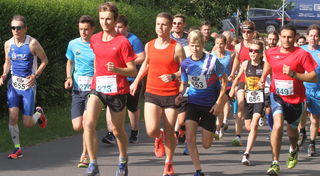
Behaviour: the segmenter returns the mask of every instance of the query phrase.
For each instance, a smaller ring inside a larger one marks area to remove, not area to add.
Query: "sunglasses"
[[[11,26],[12,31],[13,30],[17,30],[18,31],[23,29],[25,27],[23,26]]]
[[[248,30],[243,30],[242,33],[245,34],[246,33],[250,34],[254,31]]]
[[[253,49],[249,49],[249,52],[254,53],[252,52],[257,53],[261,53],[262,51],[263,50]]]
[[[173,22],[173,25],[182,25],[184,23],[180,22]]]

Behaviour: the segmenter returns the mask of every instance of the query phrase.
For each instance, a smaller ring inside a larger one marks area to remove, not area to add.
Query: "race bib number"
[[[247,103],[263,103],[264,101],[264,96],[262,95],[264,95],[263,91],[259,90],[255,91],[246,91],[246,99]]]
[[[280,95],[285,96],[293,95],[294,93],[293,80],[275,80],[276,94]]]
[[[78,80],[77,84],[78,82],[78,87],[79,91],[90,91],[91,81],[92,83],[92,77],[88,76],[78,76]]]
[[[15,76],[12,76],[12,85],[15,89],[20,90],[26,90],[30,87],[27,86],[27,81],[28,83],[29,79]]]
[[[206,89],[207,87],[206,78],[205,80],[205,75],[196,76],[192,76],[188,75],[188,78],[191,84],[191,86],[197,89]]]
[[[116,75],[112,75],[108,76],[100,76],[96,77],[96,91],[104,93],[117,93],[117,84]]]

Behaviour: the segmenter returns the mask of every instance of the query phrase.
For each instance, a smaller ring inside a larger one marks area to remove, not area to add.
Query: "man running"
[[[23,114],[23,123],[25,127],[31,127],[38,122],[40,128],[46,128],[47,121],[40,106],[35,108],[36,84],[36,80],[42,73],[48,63],[48,60],[44,50],[38,41],[34,38],[26,34],[27,30],[27,24],[25,18],[20,15],[15,15],[11,21],[11,29],[13,37],[9,40],[5,42],[5,62],[3,66],[3,73],[0,79],[0,86],[4,84],[4,82],[8,75],[11,69],[11,78],[8,82],[7,99],[9,110],[9,130],[15,149],[8,157],[10,159],[15,159],[23,157],[22,153],[19,136],[18,120],[20,107]],[[38,68],[37,57],[42,62]]]
[[[85,15],[80,17],[79,22],[79,31],[80,37],[73,40],[69,42],[66,54],[68,60],[66,66],[66,74],[65,89],[73,88],[72,93],[72,99],[71,116],[73,128],[76,131],[80,131],[83,127],[84,122],[86,114],[85,108],[87,97],[90,91],[90,87],[92,79],[94,72],[94,54],[90,46],[90,39],[95,29],[95,22],[93,18]],[[78,167],[82,167],[86,168],[89,164],[89,158],[87,154],[86,146],[83,139],[83,149],[82,153]]]
[[[90,159],[90,164],[86,171],[87,176],[99,175],[99,171],[97,161],[97,155],[96,124],[103,106],[107,106],[110,110],[113,127],[113,132],[116,138],[119,152],[119,166],[116,172],[116,176],[124,176],[128,175],[128,157],[127,153],[128,147],[128,140],[124,126],[126,110],[126,94],[129,93],[129,84],[126,77],[129,76],[135,76],[137,72],[134,60],[136,56],[128,40],[122,35],[117,33],[115,30],[116,21],[118,17],[118,9],[112,2],[107,2],[99,5],[99,21],[103,31],[93,35],[91,38],[90,43],[92,49],[95,55],[95,72],[93,78],[92,77],[91,91],[89,95],[87,106],[87,115],[84,127],[84,131],[85,141]]]
[[[174,39],[175,40],[184,47],[188,45],[188,35],[185,31],[184,33],[184,29],[186,26],[186,19],[184,15],[182,14],[177,14],[173,16],[172,31],[171,35],[170,33],[170,38]]]
[[[307,111],[309,112],[310,122],[311,120],[310,131],[310,141],[308,147],[308,155],[309,157],[316,156],[316,153],[315,142],[317,134],[317,130],[319,126],[320,108],[320,82],[318,78],[318,82],[314,83],[303,82],[306,89],[306,97]],[[307,31],[308,45],[301,46],[301,49],[302,48],[311,54],[318,65],[318,67],[316,67],[316,72],[318,76],[319,79],[320,75],[320,48],[318,44],[320,40],[320,28],[319,26],[314,24],[308,27]]]
[[[211,27],[212,27],[210,22],[208,21],[204,21],[201,23],[200,30],[204,36],[205,38],[205,43],[204,48],[206,52],[211,53],[211,52],[213,48],[215,43],[215,39],[211,36]]]
[[[146,57],[137,76],[135,81],[131,85],[131,94],[133,94],[137,91],[138,84],[146,74],[148,74],[146,87],[145,100],[145,117],[146,131],[148,135],[155,138],[155,155],[158,157],[162,157],[166,154],[165,166],[163,174],[165,176],[174,176],[174,171],[172,165],[172,161],[176,144],[174,134],[174,128],[177,116],[177,107],[175,104],[175,99],[179,92],[179,82],[177,78],[182,74],[179,72],[180,64],[185,57],[183,47],[174,40],[170,39],[170,32],[172,25],[173,18],[169,13],[162,12],[157,15],[156,20],[156,32],[158,36],[157,38],[147,43],[145,47]],[[160,127],[160,120],[163,116],[164,126],[164,132]],[[165,137],[165,145],[163,145],[163,140]]]
[[[317,82],[317,75],[315,69],[317,65],[310,54],[301,48],[294,46],[296,31],[294,27],[289,25],[281,27],[280,34],[281,46],[279,47],[270,48],[266,53],[266,59],[263,71],[263,74],[259,82],[261,87],[264,87],[266,76],[272,72],[272,80],[270,88],[270,95],[271,107],[273,115],[274,123],[271,135],[272,165],[268,170],[266,175],[278,175],[280,170],[279,163],[279,156],[281,147],[284,121],[285,119],[287,122],[287,129],[290,145],[289,154],[287,162],[287,168],[294,168],[298,161],[298,154],[299,148],[297,144],[298,138],[298,132],[297,128],[300,121],[300,116],[302,112],[303,101],[305,101],[305,89],[303,85],[303,81],[308,82]]]

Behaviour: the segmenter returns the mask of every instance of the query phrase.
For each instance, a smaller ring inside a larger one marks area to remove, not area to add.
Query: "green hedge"
[[[1,9],[0,14],[0,58],[4,58],[3,44],[7,40],[11,38],[10,21],[13,15],[18,14],[25,16],[28,24],[28,34],[38,39],[46,52],[49,60],[49,64],[39,79],[39,85],[37,91],[37,104],[41,104],[42,106],[57,105],[65,106],[66,99],[70,99],[70,93],[64,89],[65,67],[66,60],[65,53],[67,45],[70,40],[79,36],[77,26],[79,17],[84,14],[94,16],[97,22],[97,31],[101,31],[97,18],[98,13],[97,10],[98,5],[106,1],[99,0],[17,0],[1,0],[0,5]],[[120,13],[126,15],[129,20],[130,31],[136,34],[144,43],[155,37],[154,28],[154,23],[156,14],[163,10],[152,7],[148,8],[141,6],[131,6],[125,3],[117,3]],[[6,112],[6,85],[0,88],[0,112]],[[198,22],[195,18],[190,18],[187,23],[191,26],[195,26]],[[2,73],[2,66],[5,59],[0,59],[1,68],[0,73]]]

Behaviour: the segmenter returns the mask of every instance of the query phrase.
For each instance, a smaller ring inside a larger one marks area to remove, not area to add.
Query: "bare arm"
[[[108,62],[106,66],[107,66],[108,71],[112,71],[110,72],[121,74],[121,75],[133,77],[136,76],[137,72],[135,62],[133,61],[129,61],[131,62],[127,62],[126,65],[127,67],[122,68],[118,67],[115,67],[113,62]]]
[[[267,75],[269,75],[271,72],[271,67],[267,60],[265,60],[264,63],[263,72],[258,84],[259,84],[260,89],[261,88],[264,88]]]
[[[317,75],[315,70],[312,71],[308,73],[299,73],[295,72],[292,70],[291,70],[289,66],[285,65],[283,67],[283,73],[293,78],[306,82],[314,82],[314,83],[318,81]]]
[[[247,61],[245,62],[244,63],[243,67],[241,67],[237,76],[234,80],[232,84],[232,86],[230,90],[229,95],[231,97],[233,97],[235,93],[235,87],[237,86],[242,75],[246,69],[247,63],[248,63]]]
[[[237,45],[236,45],[234,54],[234,58],[233,62],[232,69],[230,76],[228,77],[229,81],[233,80],[235,76],[236,71],[238,70],[240,65],[239,54],[240,48],[240,44],[239,44]]]
[[[1,75],[0,82],[0,86],[3,85],[8,73],[9,73],[11,65],[11,63],[10,59],[8,55],[9,51],[9,47],[10,47],[8,40],[5,44],[4,48],[5,54],[5,62],[3,66],[3,74]]]
[[[227,76],[224,73],[224,75],[220,77],[221,84],[221,88],[220,91],[219,96],[216,102],[210,110],[210,112],[214,114],[215,115],[216,115],[220,114],[221,110],[222,108],[223,110],[222,99],[222,98],[225,94],[227,88],[227,84],[228,80]]]
[[[66,64],[66,78],[65,85],[65,89],[68,89],[72,88],[73,84],[72,76],[73,72],[72,70],[73,66],[73,60],[72,62],[69,58]]]
[[[136,57],[135,62],[138,66],[138,64],[142,64],[145,59],[145,52],[144,51],[135,55],[137,55],[137,59]]]

